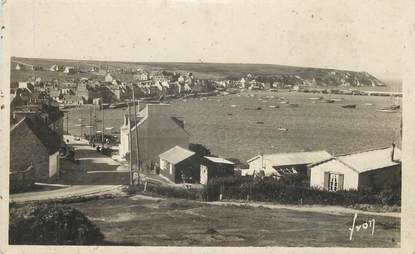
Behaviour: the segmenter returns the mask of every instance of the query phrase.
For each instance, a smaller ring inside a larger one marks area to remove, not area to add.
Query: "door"
[[[330,174],[329,179],[329,191],[336,191],[338,190],[339,176],[338,174]]]
[[[200,168],[200,183],[203,184],[207,184],[208,180],[208,170],[206,166],[205,165],[201,165]]]

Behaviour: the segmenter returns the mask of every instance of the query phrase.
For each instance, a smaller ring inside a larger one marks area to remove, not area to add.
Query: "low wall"
[[[22,171],[11,171],[9,180],[10,184],[10,193],[14,193],[23,191],[29,189],[34,185],[35,181],[35,174],[34,170],[32,166],[29,166],[28,168]]]

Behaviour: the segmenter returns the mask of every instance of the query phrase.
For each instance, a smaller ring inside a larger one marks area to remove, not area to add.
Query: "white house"
[[[114,79],[111,74],[111,73],[108,72],[105,77],[105,82],[107,82],[112,83]]]
[[[75,68],[71,66],[66,66],[63,72],[66,74],[74,74],[75,72]]]
[[[401,151],[395,147],[388,147],[364,152],[339,156],[331,158],[309,165],[310,177],[310,186],[317,188],[331,191],[348,190],[358,190],[366,188],[381,188],[386,181],[397,181],[400,176],[401,170]]]
[[[307,174],[307,165],[332,158],[332,155],[325,151],[314,151],[310,152],[283,153],[269,154],[260,154],[248,160],[249,170],[245,170],[244,174],[253,174],[258,173],[262,171],[267,176],[280,176],[289,173],[298,173]]]

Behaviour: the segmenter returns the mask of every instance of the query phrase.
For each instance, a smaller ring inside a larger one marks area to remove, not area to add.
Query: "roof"
[[[228,160],[221,158],[217,157],[213,157],[205,156],[203,157],[213,162],[223,164],[231,164],[233,165],[236,164]]]
[[[136,126],[138,126],[140,134],[149,137],[164,137],[168,136],[177,138],[179,137],[186,138],[191,135],[184,129],[184,125],[175,115],[172,109],[170,104],[146,104],[146,107],[138,113],[141,118],[137,123],[137,125],[132,127],[131,131],[135,130]]]
[[[53,131],[45,124],[39,119],[29,119],[28,117],[24,117],[23,119],[16,124],[12,126],[10,130],[12,131],[18,126],[21,124],[26,124],[29,128],[47,149],[49,152],[49,154],[53,154],[57,152],[59,150],[61,142],[59,135],[55,132]]]
[[[195,152],[188,150],[179,146],[176,146],[159,155],[160,158],[169,162],[173,164],[176,164],[194,155],[196,153]]]
[[[326,160],[334,157],[326,151],[313,151],[311,152],[304,152],[288,153],[266,154],[263,155],[263,160],[268,162],[273,166],[278,166],[299,165],[304,165],[314,163],[320,161]],[[247,161],[248,163],[257,159],[261,158],[261,155],[257,155]]]
[[[383,148],[364,152],[338,156],[337,159],[343,163],[361,173],[368,171],[377,169],[384,168],[400,164],[401,158],[401,150],[395,146],[394,151],[394,156],[393,161],[391,157],[392,147]]]

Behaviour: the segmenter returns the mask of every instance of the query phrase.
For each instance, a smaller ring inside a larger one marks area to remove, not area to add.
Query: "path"
[[[246,202],[228,201],[224,200],[226,201],[222,201],[206,202],[206,203],[214,205],[220,205],[224,206],[229,205],[243,206],[258,207],[263,207],[273,209],[287,209],[299,211],[313,212],[329,214],[338,215],[346,213],[353,214],[355,213],[362,214],[381,216],[400,218],[401,214],[397,212],[376,212],[366,211],[349,208],[339,206],[307,205],[299,206],[293,205],[271,204],[267,203],[257,202],[250,202],[248,203]]]
[[[18,203],[28,202],[33,201],[43,201],[47,200],[68,198],[72,197],[85,196],[98,195],[112,193],[120,193],[122,187],[118,185],[78,185],[56,190],[45,191],[29,192],[14,194],[10,195],[10,201]]]

